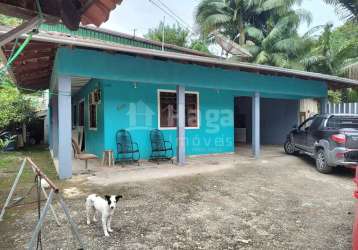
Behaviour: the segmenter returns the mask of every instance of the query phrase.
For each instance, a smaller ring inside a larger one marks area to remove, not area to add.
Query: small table
[[[105,150],[103,151],[102,160],[102,166],[105,166],[105,164],[109,166],[114,166],[114,162],[113,151],[111,150]]]

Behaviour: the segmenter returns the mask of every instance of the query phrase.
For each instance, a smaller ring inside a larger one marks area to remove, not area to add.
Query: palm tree
[[[302,1],[298,0],[288,0],[284,1],[280,0],[202,0],[198,6],[195,15],[196,21],[199,26],[202,33],[206,36],[211,32],[218,29],[222,34],[230,37],[234,41],[238,39],[241,46],[245,45],[246,39],[247,27],[252,26],[262,30],[265,26],[268,19],[269,19],[274,15],[281,16],[287,13],[295,3]]]
[[[325,25],[324,31],[317,43],[317,45],[313,47],[301,61],[304,66],[306,70],[311,71],[333,75],[342,76],[346,73],[349,68],[358,63],[358,43],[356,39],[344,41],[338,44],[334,43],[332,37],[333,36],[332,29],[332,24]]]
[[[335,6],[337,13],[340,14],[341,18],[347,20],[354,21],[358,21],[358,1],[356,0],[323,0],[327,3]]]
[[[283,16],[277,18],[275,17],[270,18],[262,30],[252,26],[247,26],[247,41],[244,47],[246,49],[253,55],[251,62],[268,65],[282,67],[299,69],[303,69],[302,64],[300,64],[298,59],[305,49],[311,44],[310,35],[313,31],[311,31],[302,37],[298,35],[297,31],[299,24],[303,21],[310,21],[310,16],[306,12],[302,12],[290,10]]]

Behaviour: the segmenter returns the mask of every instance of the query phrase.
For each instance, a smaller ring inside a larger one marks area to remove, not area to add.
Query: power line
[[[148,0],[148,1],[161,10],[166,14],[172,18],[172,19],[176,21],[178,25],[184,26],[192,31],[193,31],[192,28],[179,17],[164,4],[161,1],[160,3],[164,6],[166,6],[164,8],[157,3],[152,0]],[[158,2],[161,0],[157,0]],[[166,10],[167,9],[169,10]]]
[[[184,20],[178,15],[167,6],[169,5],[167,5],[160,0],[155,0],[157,1],[165,8],[173,15],[179,20],[192,31],[193,31],[192,27]]]

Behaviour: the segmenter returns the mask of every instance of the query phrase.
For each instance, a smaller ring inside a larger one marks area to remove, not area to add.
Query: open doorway
[[[235,146],[237,147],[240,145],[247,145],[251,144],[252,132],[252,99],[251,97],[243,96],[239,96],[234,98],[234,112],[235,116],[234,121],[234,127],[235,131],[234,132]]]
[[[292,126],[298,123],[299,115],[299,100],[294,99],[260,98],[260,145],[283,145],[287,135],[292,128]],[[235,116],[234,121],[234,130],[235,146],[239,148],[246,145],[251,145],[252,141],[252,97],[242,96],[234,97],[234,112]]]

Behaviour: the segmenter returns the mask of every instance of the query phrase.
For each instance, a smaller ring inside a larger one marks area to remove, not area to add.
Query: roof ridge
[[[162,43],[160,42],[144,38],[138,36],[134,36],[129,34],[108,29],[104,28],[99,28],[86,25],[88,26],[81,25],[78,31],[72,31],[67,28],[62,24],[43,24],[40,26],[40,30],[52,31],[62,33],[68,33],[72,35],[77,35],[81,37],[85,37],[80,34],[81,30],[80,29],[93,31],[98,33],[105,34],[119,38],[123,38],[156,46],[158,48],[152,48],[158,50],[162,47]],[[203,52],[192,49],[171,44],[164,43],[164,48],[169,49],[174,52],[183,52],[186,54],[191,54],[201,56],[212,57],[216,57],[216,56]],[[105,39],[96,38],[102,41]],[[133,46],[136,47],[143,47],[141,46]],[[118,43],[117,41],[113,43]]]

